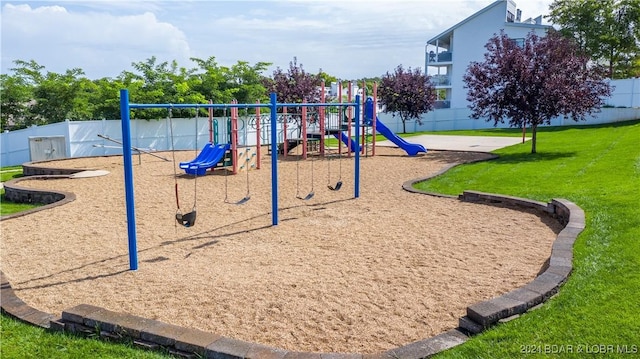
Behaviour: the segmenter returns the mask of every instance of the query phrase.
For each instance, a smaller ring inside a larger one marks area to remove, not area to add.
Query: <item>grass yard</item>
[[[134,348],[127,344],[110,343],[102,340],[85,338],[58,332],[49,332],[42,328],[28,325],[3,314],[0,318],[1,328],[1,337],[0,356],[4,359],[50,358],[63,359],[89,358],[136,359],[150,359],[171,358],[171,356]]]
[[[524,315],[517,320],[500,325],[472,339],[463,345],[441,354],[438,358],[454,358],[489,357],[494,358],[521,357],[533,352],[547,356],[582,357],[587,352],[614,357],[626,352],[640,354],[640,225],[640,121],[609,125],[541,128],[538,134],[538,154],[530,154],[530,142],[495,151],[501,158],[488,162],[460,166],[435,179],[417,185],[419,189],[448,194],[458,194],[467,189],[511,195],[545,201],[555,198],[565,198],[578,204],[586,213],[586,229],[578,238],[574,246],[574,271],[557,296],[548,302],[540,309]],[[511,130],[482,130],[488,135],[507,133]]]
[[[501,158],[492,161],[456,167],[438,178],[418,184],[418,188],[434,192],[458,194],[467,189],[511,195],[545,201],[561,197],[575,202],[586,211],[587,227],[575,244],[574,272],[558,294],[539,309],[521,316],[518,320],[499,325],[462,345],[440,354],[438,358],[495,358],[522,357],[535,352],[544,356],[581,357],[586,353],[596,353],[600,356],[618,356],[620,352],[640,354],[640,246],[640,120],[612,125],[540,128],[537,154],[530,154],[530,142],[495,151]],[[2,315],[2,358],[54,357],[59,358],[93,357],[108,358],[161,358],[165,355],[137,350],[126,345],[118,345],[47,331],[24,324]],[[454,131],[440,134],[508,136],[521,136],[521,131],[517,130]],[[6,203],[2,202],[3,214]]]
[[[6,202],[4,198],[4,189],[0,189],[0,215],[6,215],[22,211],[33,208],[35,205],[14,203],[10,202]],[[21,177],[22,175],[22,166],[12,166],[10,167],[2,167],[0,170],[0,182],[5,182],[14,178]]]

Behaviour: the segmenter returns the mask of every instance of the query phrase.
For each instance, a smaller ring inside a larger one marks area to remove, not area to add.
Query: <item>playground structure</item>
[[[355,102],[339,103],[306,103],[298,104],[278,103],[276,94],[272,92],[269,104],[240,104],[236,103],[224,104],[142,104],[130,103],[128,90],[124,89],[120,91],[120,104],[121,110],[125,192],[130,270],[137,270],[138,266],[137,249],[137,240],[132,159],[130,120],[131,109],[157,108],[167,108],[169,112],[173,108],[184,108],[233,109],[232,114],[236,115],[239,108],[247,109],[252,108],[259,114],[261,107],[270,109],[269,143],[272,163],[271,170],[271,186],[272,226],[278,225],[278,156],[278,108],[295,107],[324,109],[333,107],[346,108],[349,112],[353,111],[355,119],[360,119],[360,96],[355,96]],[[360,188],[359,183],[360,151],[355,151],[354,172],[354,198],[358,198],[360,194]],[[232,152],[238,150],[238,129],[236,121],[231,121],[231,141],[230,148]],[[360,121],[353,121],[355,136],[355,143],[359,143],[360,137]],[[199,170],[196,165],[187,165],[188,169],[193,170],[196,175]],[[185,217],[180,213],[176,213],[176,220],[183,221]],[[307,146],[306,137],[303,137],[303,149]],[[218,148],[215,154],[219,156],[223,149]],[[193,213],[195,218],[195,195],[194,197],[194,210],[186,215]],[[193,220],[189,217],[186,224],[192,224]],[[239,161],[233,161],[235,170]],[[245,160],[249,157],[249,153],[245,151]],[[286,121],[283,125],[286,134]],[[177,203],[178,211],[180,210],[179,202]],[[284,147],[286,152],[286,137]],[[261,148],[259,142],[257,148]],[[232,154],[233,158],[239,158]],[[303,130],[307,127],[302,125]]]
[[[342,84],[338,83],[338,100],[333,107],[311,107],[294,104],[290,106],[281,106],[277,118],[277,152],[287,158],[296,147],[301,148],[302,159],[307,159],[310,153],[324,157],[331,148],[337,149],[337,156],[343,155],[343,146],[328,146],[327,138],[332,136],[346,146],[346,156],[351,157],[356,150],[365,156],[375,156],[376,133],[380,134],[402,149],[410,156],[414,156],[418,153],[427,151],[422,145],[409,143],[396,134],[380,121],[376,113],[377,83],[373,87],[373,96],[368,98],[362,105],[360,120],[360,140],[358,144],[354,139],[354,126],[356,119],[353,107],[342,102],[344,98]],[[271,135],[270,116],[261,116],[261,107],[254,107],[254,111],[248,112],[249,105],[238,106],[236,100],[224,108],[224,118],[213,119],[213,107],[209,107],[209,143],[202,148],[200,154],[190,162],[181,163],[180,168],[190,175],[205,175],[207,168],[212,170],[222,167],[234,174],[240,170],[259,169],[262,146],[270,143]],[[201,156],[211,155],[209,144],[218,145],[224,143],[230,144],[222,158],[215,162],[209,160],[203,162]],[[353,97],[351,83],[349,83],[346,98],[350,104]],[[320,103],[326,103],[324,83],[321,88]],[[363,84],[363,99],[366,94],[366,84]],[[243,115],[239,115],[239,107],[245,110]]]
[[[247,192],[245,197],[235,204],[242,204],[250,199],[248,170],[253,167],[260,168],[261,149],[263,142],[268,145],[273,165],[271,167],[272,225],[278,225],[278,154],[282,154],[285,159],[292,148],[302,144],[301,159],[307,159],[309,149],[314,148],[321,156],[325,156],[325,140],[328,135],[333,135],[347,146],[347,157],[354,156],[354,198],[358,198],[360,190],[360,154],[368,154],[367,134],[371,135],[371,156],[375,155],[376,128],[386,137],[412,156],[427,150],[420,145],[410,144],[400,138],[379,121],[376,115],[376,101],[377,89],[374,83],[373,97],[362,104],[358,94],[352,103],[351,85],[347,94],[347,102],[342,102],[342,87],[338,88],[338,103],[326,103],[323,82],[320,103],[278,103],[276,94],[272,92],[269,104],[238,104],[236,100],[229,104],[172,104],[129,104],[128,89],[121,90],[121,108],[125,187],[130,260],[130,270],[137,270],[136,228],[131,157],[132,153],[130,123],[130,109],[167,108],[171,122],[171,109],[176,108],[196,108],[196,122],[200,108],[209,109],[209,142],[193,160],[180,163],[180,168],[188,174],[199,176],[216,167],[232,168],[231,172],[237,175],[239,168],[247,172]],[[230,110],[231,115],[226,127],[228,142],[219,144],[220,130],[211,117],[214,109]],[[176,178],[175,185],[177,211],[176,220],[187,228],[195,223],[196,184],[194,183],[194,204],[191,212],[182,215],[178,198],[178,183]],[[254,118],[245,117],[239,129],[238,109],[255,110]],[[248,130],[250,125],[255,132],[255,153],[250,148]],[[340,190],[342,182],[341,176],[333,186],[329,177],[327,187],[331,190]],[[269,121],[262,122],[261,109],[269,109]],[[305,196],[296,195],[301,199],[308,200],[314,195],[312,182],[311,191]],[[295,117],[288,113],[288,108],[294,108]],[[243,145],[238,144],[241,131],[243,135]],[[342,146],[338,146],[338,157],[342,156]],[[289,126],[294,123],[293,132]],[[174,151],[172,131],[172,151]],[[315,110],[310,116],[309,110]],[[290,137],[295,132],[297,137]]]
[[[366,98],[366,84],[363,84],[362,97],[368,99],[362,103],[361,117],[355,114],[352,107],[341,107],[343,96],[342,84],[338,82],[338,107],[332,112],[323,107],[318,108],[318,111],[307,116],[301,115],[288,115],[285,107],[280,121],[284,126],[279,137],[279,152],[286,157],[290,151],[297,146],[302,145],[302,155],[305,160],[309,149],[316,149],[321,156],[325,155],[327,135],[333,136],[345,145],[347,149],[346,156],[350,157],[357,151],[366,156],[375,156],[376,134],[379,133],[402,149],[410,156],[414,156],[421,152],[426,153],[427,151],[422,145],[410,143],[401,138],[380,121],[376,113],[377,105],[377,84],[373,83],[373,96]],[[361,133],[359,133],[360,141],[354,140],[355,134],[355,124],[359,120]],[[351,82],[347,89],[347,103],[351,103],[353,98]],[[320,103],[325,103],[324,83],[322,82]],[[297,132],[288,131],[292,124]],[[338,145],[338,153],[342,155],[342,147]],[[299,113],[304,112],[304,107]]]

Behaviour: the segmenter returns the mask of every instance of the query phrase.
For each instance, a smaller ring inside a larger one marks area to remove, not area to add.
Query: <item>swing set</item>
[[[192,210],[186,213],[182,212],[179,201],[177,175],[175,168],[175,149],[173,135],[173,124],[171,118],[171,110],[175,108],[196,108],[196,122],[199,116],[199,108],[218,109],[230,108],[234,110],[236,117],[238,108],[255,108],[258,117],[261,108],[268,108],[270,112],[271,183],[272,225],[276,226],[279,222],[278,189],[278,159],[277,136],[278,130],[277,111],[278,107],[287,107],[300,106],[309,108],[318,107],[322,114],[325,107],[348,106],[355,108],[355,118],[360,119],[360,96],[355,96],[355,102],[337,104],[333,103],[304,103],[300,104],[278,103],[276,93],[270,94],[270,104],[234,104],[137,104],[129,102],[129,93],[127,89],[121,89],[120,94],[121,122],[122,128],[125,193],[130,270],[138,270],[137,240],[131,142],[130,115],[131,109],[158,108],[168,108],[172,142],[172,152],[174,156],[174,184],[176,196],[176,222],[185,227],[190,227],[195,224],[197,199],[197,171],[194,180],[194,196]],[[360,198],[360,152],[356,150],[354,165],[354,198]],[[250,198],[248,169],[250,165],[248,154],[245,150],[245,162],[241,169],[247,170],[247,191],[244,198],[236,202],[230,202],[237,204],[246,203]],[[360,121],[354,121],[355,131],[355,142],[359,143],[359,133]],[[313,179],[312,177],[311,191],[304,197],[298,193],[298,197],[303,200],[313,198]],[[236,121],[236,128],[232,126],[231,135],[237,138],[238,130]],[[237,155],[237,141],[232,141],[232,151],[235,150]],[[341,178],[337,185],[332,187],[340,189]],[[259,143],[259,134],[256,139]],[[258,142],[258,151],[261,146]],[[236,166],[238,161],[234,161]],[[311,166],[313,172],[313,162]],[[234,166],[234,171],[238,168]]]
[[[249,146],[244,146],[244,151],[238,150],[238,108],[231,108],[231,117],[227,116],[228,106],[224,110],[224,118],[228,118],[228,137],[231,144],[223,145],[212,145],[213,136],[210,132],[210,141],[198,155],[197,151],[198,147],[199,127],[198,123],[199,119],[200,105],[196,105],[195,128],[196,126],[195,143],[196,155],[194,160],[187,162],[180,162],[180,168],[184,169],[186,173],[194,176],[194,191],[193,206],[191,212],[183,213],[180,206],[178,178],[176,167],[174,133],[174,127],[172,113],[172,107],[168,107],[168,120],[170,131],[174,173],[174,182],[176,202],[176,222],[185,227],[192,227],[195,223],[196,218],[197,190],[197,177],[204,174],[207,167],[213,169],[220,166],[224,167],[225,175],[225,203],[243,204],[250,200],[250,184],[249,170],[251,158],[257,154],[251,155]],[[230,201],[228,197],[228,172],[237,173],[239,169],[246,169],[246,185],[247,191],[245,197],[235,202]],[[210,110],[210,131],[218,127],[213,125],[213,116]],[[244,128],[245,142],[247,138],[247,124]],[[238,163],[244,155],[244,163],[238,167]],[[255,160],[259,169],[259,159]],[[230,160],[232,169],[228,169]]]

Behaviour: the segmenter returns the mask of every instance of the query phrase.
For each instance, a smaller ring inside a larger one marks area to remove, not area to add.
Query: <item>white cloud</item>
[[[490,4],[494,0],[385,0],[229,1],[51,0],[44,7],[41,2],[18,5],[5,4],[2,9],[2,71],[6,72],[13,60],[34,60],[50,71],[60,72],[79,66],[91,79],[106,76],[114,77],[124,70],[131,70],[131,63],[143,61],[155,55],[159,61],[176,60],[180,66],[192,67],[189,57],[208,58],[213,55],[221,66],[230,66],[241,60],[251,63],[268,62],[286,69],[295,55],[307,71],[314,72],[321,68],[330,74],[345,78],[379,76],[401,64],[407,67],[422,67],[424,63],[424,46],[427,40]],[[520,0],[524,19],[546,13],[551,0]]]
[[[170,23],[159,21],[154,14],[149,12],[138,15],[115,16],[105,12],[89,12],[81,13],[70,11],[61,6],[45,6],[32,8],[28,5],[15,5],[7,4],[3,6],[2,19],[2,66],[4,71],[15,60],[35,60],[49,71],[60,72],[76,67],[83,69],[88,77],[117,76],[121,70],[131,70],[131,63],[142,61],[154,55],[161,61],[178,60],[179,63],[186,62],[190,55],[190,47],[183,32]],[[114,68],[119,68],[118,73],[106,72]]]

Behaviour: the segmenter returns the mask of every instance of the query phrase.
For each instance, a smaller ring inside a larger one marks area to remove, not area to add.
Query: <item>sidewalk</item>
[[[444,135],[417,135],[419,136],[404,137],[405,140],[410,143],[422,144],[428,150],[472,151],[485,152],[490,152],[505,147],[521,143],[523,137],[502,137],[480,136],[466,136]],[[376,142],[376,146],[384,146],[391,147],[395,146],[390,140]],[[527,136],[526,141],[531,140]]]

